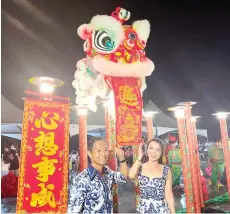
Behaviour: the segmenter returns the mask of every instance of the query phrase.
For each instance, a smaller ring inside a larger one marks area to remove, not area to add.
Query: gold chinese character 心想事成
[[[44,111],[43,113],[42,111],[42,117],[38,119],[35,120],[35,125],[37,128],[41,128],[42,127],[48,130],[53,130],[57,128],[58,127],[58,123],[56,122],[60,119],[60,115],[59,114],[55,112],[53,113]],[[50,122],[47,122],[48,121]]]
[[[46,205],[47,203],[51,206],[50,207],[54,208],[56,207],[56,203],[54,193],[51,191],[49,190],[54,190],[54,185],[52,184],[48,184],[45,188],[45,184],[43,183],[38,184],[38,185],[41,189],[42,190],[38,193],[32,193],[31,198],[30,205],[33,207],[42,207]]]
[[[37,168],[38,175],[37,178],[36,176],[37,180],[44,182],[47,182],[48,181],[48,177],[49,175],[53,175],[55,171],[56,168],[55,168],[54,164],[58,162],[57,159],[50,159],[49,161],[48,157],[41,157],[42,161],[38,162],[39,163],[32,164],[33,169],[34,168]]]
[[[40,155],[41,151],[44,155],[49,156],[54,155],[58,149],[59,148],[58,145],[55,144],[55,134],[54,132],[50,132],[46,133],[43,131],[39,131],[39,135],[40,134],[38,137],[34,138],[35,143],[36,141],[35,150],[36,148],[35,153],[37,156]]]

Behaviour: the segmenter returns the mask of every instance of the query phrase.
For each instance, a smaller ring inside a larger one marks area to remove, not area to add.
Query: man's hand
[[[120,148],[116,146],[114,149],[117,157],[118,157],[120,164],[121,162],[120,167],[120,173],[124,175],[123,176],[125,177],[126,180],[128,177],[128,167],[126,162],[125,157],[124,151]]]
[[[117,147],[115,147],[115,152],[119,160],[121,161],[125,159],[125,155],[123,150]]]

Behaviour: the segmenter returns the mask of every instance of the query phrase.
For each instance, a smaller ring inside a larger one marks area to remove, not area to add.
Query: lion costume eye
[[[113,50],[114,48],[114,40],[113,42],[111,38],[106,31],[102,31],[98,30],[100,31],[95,31],[94,36],[94,45],[96,49],[103,51],[108,51],[108,52]]]
[[[129,33],[128,37],[130,38],[128,39],[135,40],[136,39],[136,35],[133,33]]]

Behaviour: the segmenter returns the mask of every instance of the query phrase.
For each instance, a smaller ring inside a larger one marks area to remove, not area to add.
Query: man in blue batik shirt
[[[93,137],[88,144],[88,154],[91,159],[91,165],[86,169],[76,176],[73,180],[73,185],[70,191],[70,198],[68,212],[71,213],[113,213],[113,198],[111,190],[114,183],[125,183],[128,175],[128,169],[125,158],[124,151],[118,148],[115,148],[115,151],[120,163],[120,172],[112,171],[106,164],[108,159],[109,153],[107,142],[102,138],[97,137]]]

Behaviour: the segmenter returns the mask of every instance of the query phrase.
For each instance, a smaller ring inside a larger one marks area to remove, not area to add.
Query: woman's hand
[[[168,173],[166,181],[165,190],[165,198],[169,206],[169,208],[172,214],[176,213],[175,210],[174,197],[172,189],[172,174],[170,169],[168,172]]]
[[[145,146],[143,142],[141,145],[140,143],[138,154],[138,159],[141,160],[143,158],[144,154],[144,146]]]
[[[136,179],[138,175],[139,169],[141,166],[141,159],[143,158],[144,154],[144,143],[142,143],[139,145],[138,152],[138,157],[137,159],[132,166],[129,171],[129,178],[132,180]]]

